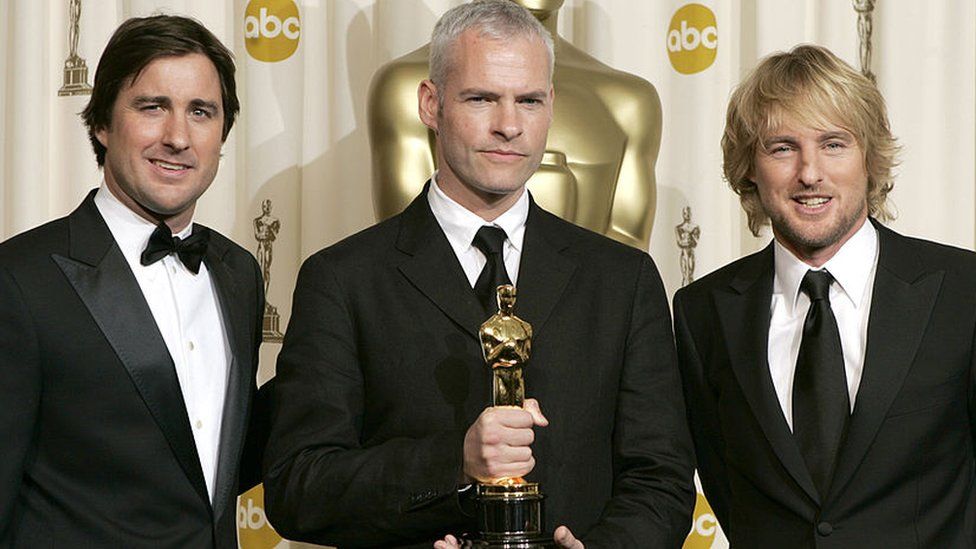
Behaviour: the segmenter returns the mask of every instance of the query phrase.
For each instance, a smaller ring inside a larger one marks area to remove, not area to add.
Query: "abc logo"
[[[718,522],[704,496],[699,493],[697,497],[692,528],[683,546],[683,549],[711,549],[718,529]]]
[[[273,549],[281,543],[282,539],[272,528],[268,522],[264,510],[264,496],[263,485],[258,485],[240,496],[237,511],[237,524],[240,546],[249,549]]]
[[[284,60],[291,56],[297,49],[301,33],[301,23],[298,8],[293,0],[251,0],[245,10],[244,29],[246,49],[253,59],[266,62],[276,62]]]
[[[715,15],[709,8],[700,4],[687,4],[676,11],[671,20],[667,36],[667,48],[670,61],[675,70],[682,74],[692,74],[700,72],[710,67],[716,58],[717,48],[717,29]]]

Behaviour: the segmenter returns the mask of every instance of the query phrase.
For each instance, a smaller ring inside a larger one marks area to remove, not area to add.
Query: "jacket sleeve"
[[[10,538],[13,520],[27,461],[32,451],[34,435],[41,395],[41,370],[37,337],[28,308],[19,287],[8,271],[0,265],[0,381],[0,439],[3,445],[3,456],[0,460],[0,545]]]
[[[613,435],[614,482],[612,495],[598,523],[583,539],[586,549],[646,547],[680,548],[690,529],[695,497],[693,478],[694,458],[683,401],[668,307],[662,282],[652,261],[645,254],[637,280],[624,356]]]
[[[347,547],[391,545],[435,539],[464,521],[456,488],[461,469],[463,433],[451,431],[436,432],[426,436],[394,438],[375,445],[363,445],[364,379],[358,356],[354,313],[326,255],[318,254],[306,261],[299,274],[293,302],[293,312],[277,366],[276,385],[271,398],[271,433],[265,457],[265,492],[267,516],[279,533],[290,539]]]
[[[728,513],[729,490],[724,455],[724,445],[718,419],[718,405],[714,392],[710,390],[703,361],[695,339],[708,338],[707,334],[694,334],[690,326],[689,318],[690,314],[686,309],[683,291],[678,290],[674,300],[674,313],[675,335],[683,388],[692,437],[694,441],[699,477],[708,502],[725,532],[729,532],[730,527]]]

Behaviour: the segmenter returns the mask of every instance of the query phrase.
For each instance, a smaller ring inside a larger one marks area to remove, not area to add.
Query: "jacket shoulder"
[[[384,252],[394,249],[397,237],[402,222],[403,212],[392,217],[361,230],[315,252],[304,261],[303,265],[325,261],[335,265],[353,266],[373,263],[384,256]]]
[[[766,248],[738,259],[677,290],[674,301],[683,300],[697,299],[710,293],[716,289],[728,287],[744,269],[753,268],[762,260],[762,255],[770,252]]]
[[[33,265],[36,261],[47,258],[53,253],[66,253],[69,242],[69,236],[67,218],[65,217],[51,221],[29,230],[13,236],[0,244],[0,268],[15,269]]]
[[[537,206],[535,212],[545,226],[545,231],[551,234],[559,235],[559,238],[571,244],[573,253],[586,258],[588,263],[597,264],[609,262],[632,262],[637,263],[650,260],[650,255],[645,251],[622,243],[561,218]]]

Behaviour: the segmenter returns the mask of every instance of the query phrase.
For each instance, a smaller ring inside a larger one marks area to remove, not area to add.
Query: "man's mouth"
[[[807,207],[817,207],[827,203],[832,199],[829,197],[824,197],[818,196],[816,197],[794,197],[794,200]]]
[[[181,171],[185,170],[190,169],[190,166],[183,164],[175,163],[157,159],[153,159],[149,161],[155,165],[165,170],[172,171]]]

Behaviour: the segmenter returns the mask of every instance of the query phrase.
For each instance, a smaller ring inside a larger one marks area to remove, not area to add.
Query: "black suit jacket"
[[[876,223],[879,237],[879,257],[870,311],[864,367],[854,410],[830,491],[825,496],[817,492],[776,398],[767,362],[767,340],[773,279],[773,246],[738,261],[680,290],[674,298],[675,328],[686,398],[704,491],[733,547],[975,547],[976,491],[974,484],[974,373],[976,357],[976,256],[971,252],[904,237]]]
[[[215,497],[210,503],[174,365],[134,276],[93,202],[93,191],[75,212],[0,244],[0,427],[4,458],[0,459],[0,547],[236,547],[235,501],[240,483],[238,469],[254,390],[264,288],[253,256],[215,232],[204,260],[216,287],[232,355],[222,426]]]
[[[278,364],[270,441],[265,457],[266,510],[274,527],[287,538],[351,547],[425,546],[448,533],[473,530],[473,519],[462,512],[457,492],[462,466],[462,440],[467,429],[491,400],[490,375],[482,357],[477,333],[486,317],[446,238],[429,209],[425,190],[403,213],[309,257],[301,269],[294,298],[293,313]],[[551,425],[537,430],[532,450],[538,464],[530,475],[547,495],[547,527],[565,523],[591,547],[678,547],[688,532],[694,499],[692,451],[683,406],[665,295],[656,269],[648,255],[576,227],[531,204],[520,265],[516,314],[533,325],[532,356],[525,372],[527,395],[538,398]]]

